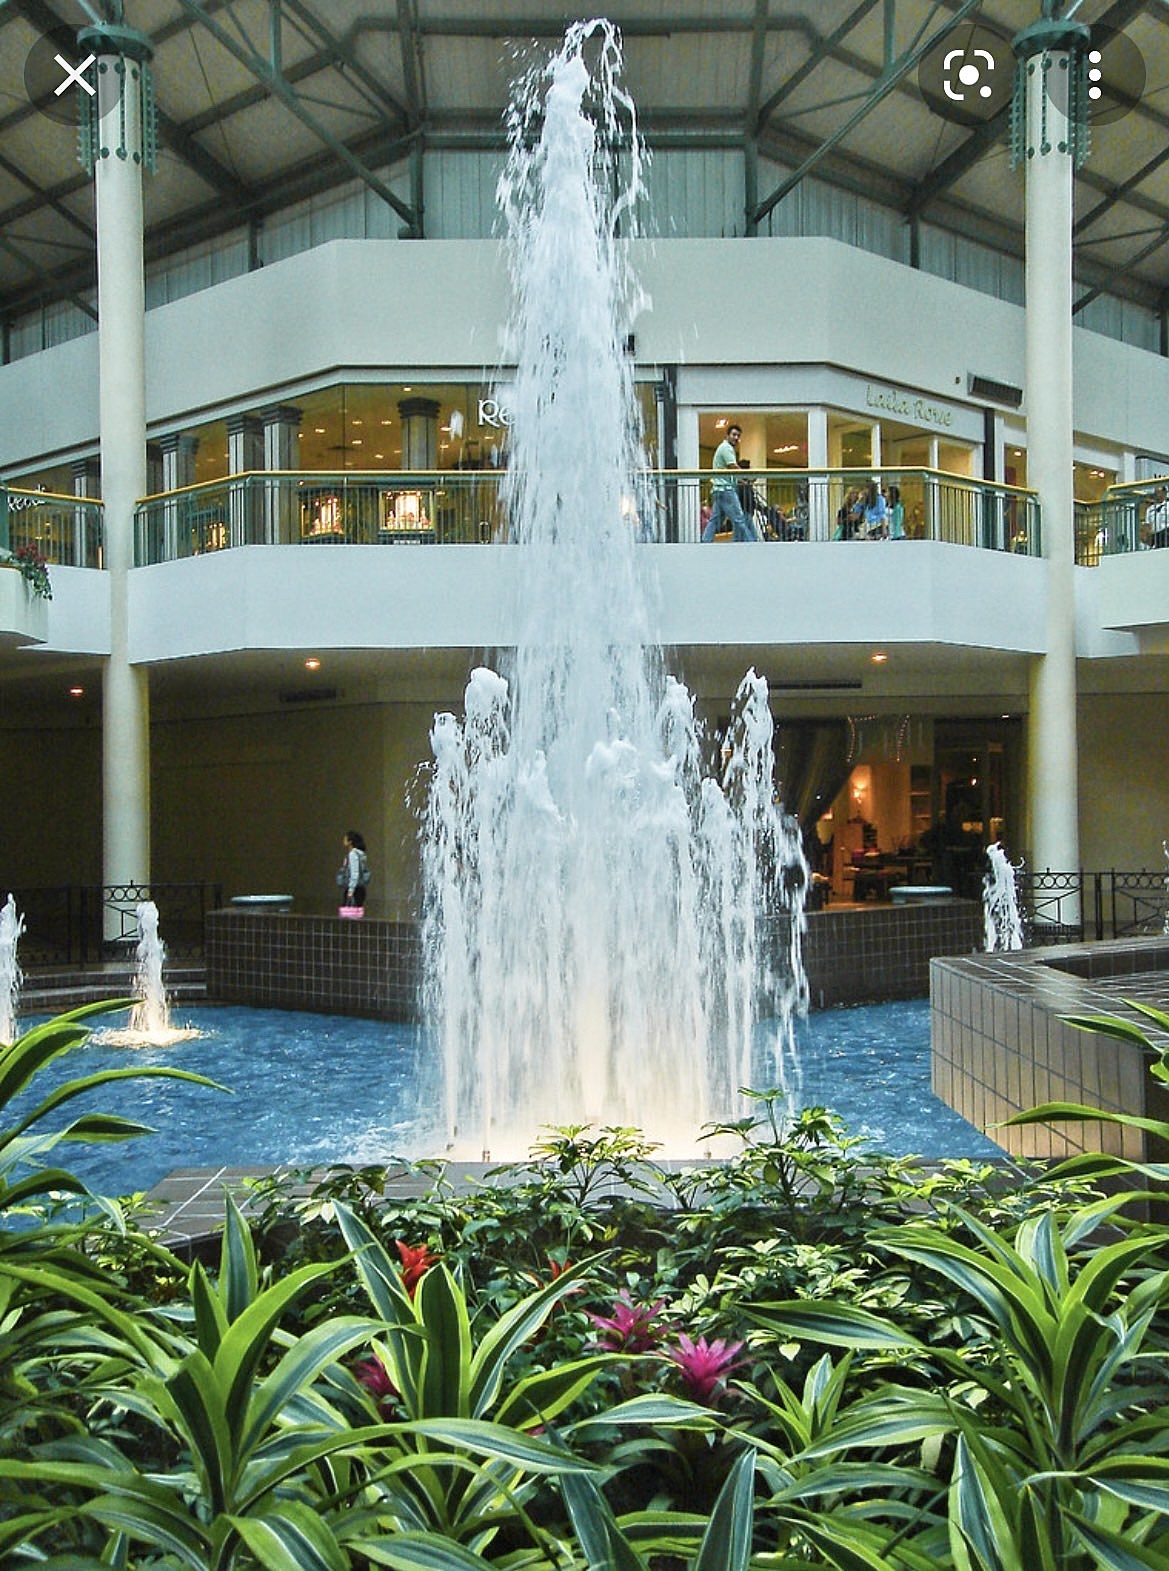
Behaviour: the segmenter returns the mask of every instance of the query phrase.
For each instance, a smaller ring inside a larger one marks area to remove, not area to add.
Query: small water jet
[[[170,1046],[200,1035],[196,1028],[174,1026],[171,1021],[170,1004],[164,981],[165,947],[159,933],[159,913],[154,901],[143,901],[136,906],[139,936],[136,952],[136,970],[134,982],[134,994],[137,1001],[131,1009],[127,1028],[98,1032],[98,1038],[107,1045],[140,1048]]]
[[[702,1123],[735,1117],[738,1088],[751,1084],[761,1019],[773,1020],[768,1083],[783,1086],[794,1078],[789,1015],[807,998],[799,952],[807,871],[796,829],[776,804],[768,685],[751,670],[735,696],[717,780],[703,773],[704,742],[689,691],[668,673],[653,631],[649,554],[637,538],[656,501],[638,477],[646,466],[626,342],[640,298],[617,235],[632,233],[642,179],[634,106],[620,87],[620,45],[608,22],[575,23],[552,62],[529,77],[508,115],[512,149],[498,194],[507,223],[516,308],[506,359],[517,367],[509,388],[510,453],[504,493],[510,540],[518,547],[517,646],[469,677],[462,716],[437,714],[423,838],[425,1006],[442,1051],[442,1141],[460,1154],[522,1155],[544,1124],[637,1125],[674,1151],[689,1150]]]
[[[987,847],[988,866],[983,880],[984,946],[987,953],[1018,950],[1024,947],[1022,922],[1018,903],[1017,876],[1024,864],[1011,864],[1001,844],[996,843]]]
[[[17,913],[14,896],[10,891],[5,905],[0,910],[0,1043],[7,1044],[15,1040],[17,1033],[18,999],[23,978],[17,958],[18,941],[25,929],[23,917]]]

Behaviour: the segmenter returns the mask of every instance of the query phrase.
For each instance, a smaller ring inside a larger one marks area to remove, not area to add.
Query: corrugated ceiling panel
[[[431,238],[470,238],[489,237],[495,233],[498,214],[495,193],[503,162],[502,154],[483,152],[460,153],[436,150],[425,157],[424,182],[426,194],[426,233]]]
[[[669,238],[690,237],[721,237],[744,233],[743,157],[739,152],[662,150],[653,154],[648,171],[649,214],[645,222],[648,234]]]
[[[246,181],[257,183],[287,171],[301,160],[319,156],[324,150],[316,135],[279,101],[265,100],[231,119],[222,129],[226,152],[219,156]],[[281,153],[279,164],[273,162],[272,149],[279,147]]]

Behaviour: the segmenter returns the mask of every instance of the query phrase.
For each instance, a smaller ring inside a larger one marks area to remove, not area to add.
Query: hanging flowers
[[[47,560],[33,543],[29,542],[18,547],[7,555],[12,565],[16,566],[34,595],[47,600],[52,600],[52,592]]]

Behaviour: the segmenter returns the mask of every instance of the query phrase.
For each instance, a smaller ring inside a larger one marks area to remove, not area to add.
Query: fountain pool
[[[141,1119],[158,1133],[118,1146],[61,1148],[58,1159],[97,1189],[114,1194],[149,1188],[173,1168],[380,1162],[392,1155],[437,1150],[427,1132],[440,1120],[436,1058],[420,1028],[361,1019],[225,1006],[183,1011],[184,1022],[199,1034],[165,1049],[137,1048],[134,1064],[159,1063],[201,1072],[232,1088],[232,1096],[167,1079],[120,1083],[97,1090],[93,1105]],[[866,1133],[885,1150],[939,1157],[1002,1155],[997,1146],[932,1095],[930,1086],[929,1005],[925,999],[820,1012],[796,1022],[796,1044],[803,1070],[802,1104],[834,1107],[856,1133]],[[34,1089],[44,1096],[51,1076],[57,1081],[130,1062],[126,1051],[100,1041],[97,1031],[85,1046],[49,1067]],[[768,1085],[771,1044],[765,1025],[758,1036],[754,1085]]]

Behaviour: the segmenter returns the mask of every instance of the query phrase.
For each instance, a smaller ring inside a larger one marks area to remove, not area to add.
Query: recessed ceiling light
[[[69,694],[71,697],[78,698],[84,696],[85,688],[79,685],[76,685],[69,688]]]
[[[352,424],[356,426],[360,426],[363,425],[363,420],[357,417],[353,417]]]
[[[889,659],[887,653],[879,651],[871,655],[871,662],[877,664],[886,662]]]
[[[319,669],[321,665],[321,660],[317,657],[307,657],[304,662],[305,668],[314,671]]]
[[[404,385],[402,390],[405,392],[412,392],[412,386]]]
[[[325,428],[321,427],[314,428],[315,434],[325,434]]]
[[[356,446],[363,445],[363,439],[359,438],[354,438],[351,445]]]
[[[383,452],[377,452],[374,456],[382,460],[385,456]]]
[[[380,423],[383,426],[389,426],[392,424],[392,420],[388,419],[382,419]]]

